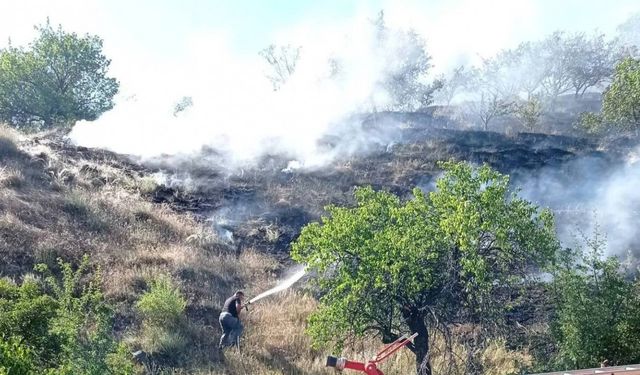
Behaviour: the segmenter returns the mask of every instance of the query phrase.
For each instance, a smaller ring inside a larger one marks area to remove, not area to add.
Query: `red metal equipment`
[[[419,334],[415,333],[410,336],[404,335],[392,343],[384,347],[370,360],[365,363],[347,360],[346,358],[339,358],[331,356],[327,357],[326,367],[333,367],[339,370],[348,369],[362,372],[368,375],[384,375],[382,371],[377,368],[377,365],[385,360],[414,339]]]

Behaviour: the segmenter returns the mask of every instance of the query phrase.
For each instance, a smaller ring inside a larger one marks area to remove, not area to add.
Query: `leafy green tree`
[[[25,127],[39,124],[43,128],[50,128],[56,125],[69,124],[77,120],[94,120],[101,114],[114,106],[113,97],[118,92],[119,84],[116,79],[106,76],[111,61],[102,54],[103,41],[98,37],[91,35],[81,36],[63,31],[60,25],[56,30],[49,23],[37,28],[39,35],[27,48],[10,47],[0,50],[0,120],[18,127]]]
[[[640,125],[640,59],[626,58],[616,66],[613,82],[604,94],[603,111],[604,121],[613,123],[617,126],[625,130],[637,130]]]
[[[587,241],[588,253],[566,251],[562,265],[554,275],[553,290],[555,291],[556,317],[552,325],[552,332],[558,346],[556,365],[559,369],[596,367],[603,363],[618,365],[640,362],[640,343],[637,339],[640,333],[640,284],[624,276],[619,260],[614,257],[604,258],[602,252],[604,242],[597,237]]]
[[[428,193],[415,189],[411,200],[402,201],[395,195],[366,187],[355,189],[356,207],[327,207],[329,216],[304,228],[292,248],[292,257],[318,273],[317,283],[321,293],[319,309],[310,317],[308,329],[316,345],[343,345],[349,337],[371,333],[379,335],[385,343],[408,331],[420,334],[409,348],[415,353],[417,373],[430,374],[429,355],[429,336],[431,331],[455,322],[472,322],[488,329],[501,325],[510,296],[505,291],[521,285],[554,257],[557,246],[552,215],[509,192],[507,177],[486,166],[475,168],[465,163],[444,163],[445,173],[437,182],[435,191]]]
[[[602,113],[598,114],[583,114],[580,121],[579,126],[590,133],[616,132],[623,131],[633,131],[637,133],[640,129],[640,59],[636,59],[629,57],[620,62],[616,67],[614,75],[613,81],[604,94]]]

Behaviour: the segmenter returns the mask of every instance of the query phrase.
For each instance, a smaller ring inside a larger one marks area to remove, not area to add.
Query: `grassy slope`
[[[0,275],[19,280],[31,271],[35,263],[45,263],[56,269],[56,258],[60,257],[68,261],[77,261],[86,253],[103,271],[106,297],[117,306],[118,315],[116,331],[135,345],[138,322],[134,304],[154,276],[163,273],[172,275],[189,301],[187,310],[191,328],[189,334],[193,344],[189,352],[179,363],[184,370],[200,368],[205,372],[226,373],[225,367],[219,364],[214,349],[219,333],[217,318],[222,301],[235,289],[242,287],[250,293],[263,290],[273,283],[281,267],[274,259],[250,250],[244,252],[239,256],[217,242],[215,235],[189,215],[176,213],[164,206],[151,203],[141,197],[141,193],[153,188],[151,180],[142,174],[128,176],[112,166],[118,160],[96,163],[89,160],[69,160],[43,143],[36,145],[29,142],[23,147],[18,146],[18,137],[7,129],[0,129]],[[250,319],[247,336],[248,352],[255,356],[254,373],[268,373],[269,362],[284,363],[295,357],[300,357],[299,346],[308,346],[302,333],[306,314],[315,304],[306,297],[289,294],[284,301],[296,300],[296,310],[286,309],[287,314],[278,316],[281,331],[261,309],[278,311],[279,299],[263,304]],[[284,332],[292,338],[288,346],[281,346]],[[264,343],[256,353],[250,343],[257,341]],[[228,367],[234,368],[233,353]],[[273,336],[264,332],[279,333]],[[296,350],[292,355],[292,343]]]
[[[0,275],[18,280],[31,271],[35,263],[46,263],[55,269],[57,257],[77,262],[84,253],[89,254],[93,263],[102,267],[106,297],[116,305],[118,314],[115,330],[136,349],[141,341],[138,332],[140,321],[133,306],[155,275],[169,273],[189,300],[187,306],[189,350],[176,359],[176,373],[231,374],[324,374],[333,372],[324,368],[325,352],[312,351],[309,339],[303,334],[306,318],[316,305],[315,300],[299,291],[292,291],[261,301],[247,317],[242,356],[231,350],[223,363],[214,350],[219,334],[217,317],[224,298],[237,288],[243,288],[251,295],[266,289],[274,283],[283,267],[275,258],[245,245],[239,254],[219,242],[214,233],[190,214],[179,214],[165,205],[151,203],[146,196],[157,187],[146,172],[109,153],[77,151],[72,157],[45,138],[20,140],[10,131],[0,128]],[[499,344],[482,355],[487,371],[513,366],[514,359],[525,363],[530,360],[525,353],[507,353]],[[400,164],[379,164],[372,171],[391,168],[397,174],[386,177],[397,183],[425,168],[430,170],[435,166],[416,161],[413,156],[403,157],[400,151]],[[413,357],[407,350],[384,365],[387,374],[405,374],[413,371]],[[372,357],[379,343],[372,340],[347,349],[344,355],[359,359]],[[434,373],[465,373],[446,368],[434,357]],[[355,175],[348,184],[358,183],[361,178],[370,181],[370,176]],[[294,192],[276,190],[285,195],[291,201]],[[465,358],[464,349],[457,348],[459,358]],[[329,179],[320,178],[328,190]],[[435,354],[439,345],[437,338],[433,344]],[[294,184],[294,189],[307,184]]]

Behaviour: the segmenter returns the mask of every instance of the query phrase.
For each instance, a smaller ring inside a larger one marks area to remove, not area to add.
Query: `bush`
[[[151,289],[142,296],[137,306],[145,322],[156,325],[165,326],[175,324],[181,320],[186,306],[186,301],[178,288],[174,286],[172,280],[166,276],[161,276],[154,280],[151,285]]]
[[[152,281],[150,290],[143,295],[137,305],[139,311],[143,321],[141,342],[144,350],[150,353],[172,354],[174,358],[187,346],[188,340],[183,333],[184,323],[184,311],[186,307],[186,301],[179,290],[168,276],[161,276]]]
[[[603,242],[597,239],[589,242],[589,252],[566,252],[564,266],[556,273],[554,281],[556,316],[552,326],[552,332],[557,342],[558,350],[556,362],[559,369],[596,367],[605,362],[616,365],[640,362],[640,343],[637,339],[640,335],[640,285],[637,281],[629,280],[621,270],[621,264],[616,257],[603,258],[602,254]]]
[[[66,374],[133,374],[135,369],[111,334],[112,313],[99,288],[100,273],[96,272],[91,278],[88,272],[88,258],[84,257],[78,268],[74,271],[71,264],[58,260],[62,275],[59,279],[51,274],[45,265],[36,266],[37,270],[46,275],[44,282],[35,278],[26,278],[20,286],[6,279],[0,279],[0,331],[2,335],[0,343],[0,374],[35,374],[48,373],[61,375]],[[112,366],[117,362],[117,369]]]
[[[15,137],[13,133],[7,128],[0,124],[0,158],[14,158],[21,154],[16,144]]]
[[[20,343],[20,339],[14,337],[0,339],[0,374],[21,375],[29,375],[36,374],[34,359],[35,356],[32,350],[28,347]]]

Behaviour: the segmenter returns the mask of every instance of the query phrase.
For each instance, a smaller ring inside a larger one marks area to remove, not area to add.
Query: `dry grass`
[[[10,167],[4,167],[0,169],[0,188],[9,188],[16,189],[21,187],[24,183],[24,176],[20,170]]]
[[[13,158],[18,157],[21,153],[18,148],[17,143],[17,135],[13,130],[9,128],[4,125],[0,124],[0,160],[7,158]]]

